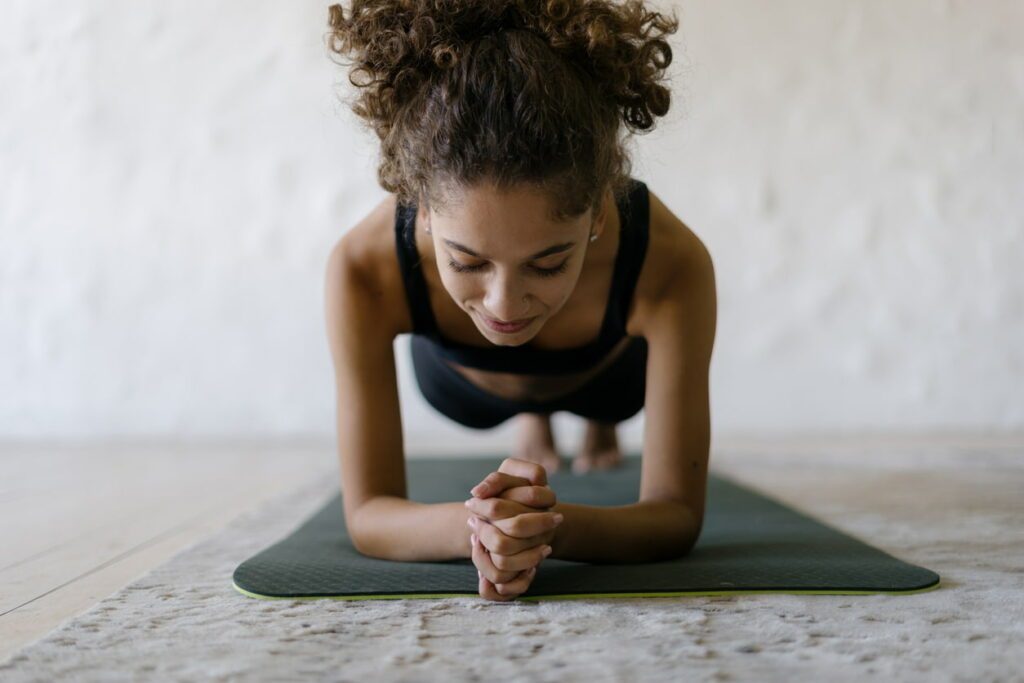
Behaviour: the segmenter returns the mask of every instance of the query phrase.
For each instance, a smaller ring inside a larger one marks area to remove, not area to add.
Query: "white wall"
[[[333,241],[384,196],[374,179],[376,146],[334,96],[345,71],[329,62],[323,44],[327,2],[138,3],[24,2],[6,6],[0,28],[0,437],[20,439],[131,436],[332,436],[334,390],[322,319],[323,266]],[[712,368],[712,411],[715,434],[955,430],[1005,431],[1024,428],[1024,119],[1024,5],[1017,2],[700,1],[678,3],[683,27],[673,40],[676,106],[656,133],[637,140],[635,173],[707,242],[716,263],[720,301],[718,338]],[[404,426],[410,446],[466,433],[427,407],[414,388],[404,338],[398,342]],[[502,443],[510,429],[473,434],[481,445]],[[638,444],[643,416],[626,424],[625,441]]]

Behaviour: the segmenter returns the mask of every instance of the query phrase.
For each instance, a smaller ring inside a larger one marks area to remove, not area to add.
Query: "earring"
[[[590,242],[594,242],[597,238],[598,237],[596,234],[592,234],[590,237]]]
[[[431,230],[428,226],[426,229],[425,227],[425,231],[427,234],[431,234]]]

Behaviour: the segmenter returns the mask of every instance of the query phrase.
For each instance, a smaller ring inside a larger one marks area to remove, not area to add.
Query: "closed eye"
[[[553,277],[566,271],[568,258],[559,265],[551,268],[544,268],[533,266],[530,267],[536,274],[542,277]],[[487,263],[472,265],[467,265],[461,264],[449,258],[448,265],[452,270],[459,273],[474,272],[478,272],[486,268]]]

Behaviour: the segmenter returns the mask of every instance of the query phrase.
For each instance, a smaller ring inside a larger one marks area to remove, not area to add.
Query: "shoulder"
[[[396,203],[395,194],[388,194],[366,215],[341,235],[332,248],[326,263],[325,293],[328,309],[343,305],[347,306],[349,311],[364,311],[395,336],[411,328],[402,278],[397,258],[394,226]]]
[[[636,308],[631,333],[649,338],[665,332],[664,328],[682,315],[693,325],[715,326],[716,292],[714,266],[709,250],[696,233],[670,210],[654,193],[649,191],[649,242],[636,293]]]

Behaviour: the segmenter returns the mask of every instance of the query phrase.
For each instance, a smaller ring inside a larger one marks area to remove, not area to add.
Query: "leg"
[[[520,428],[518,441],[514,457],[536,463],[541,464],[549,474],[558,471],[560,464],[560,458],[558,454],[550,421],[550,414],[524,412],[517,416]]]
[[[581,447],[572,464],[572,470],[576,473],[584,473],[592,469],[605,470],[614,468],[621,462],[622,456],[618,443],[615,423],[605,423],[588,419],[586,423],[586,429]]]
[[[643,408],[646,390],[646,374],[647,346],[644,338],[635,338],[625,352],[590,382],[565,400],[559,407],[586,419],[586,429],[579,452],[572,465],[573,471],[579,473],[594,469],[602,470],[616,467],[623,460],[616,434],[616,425],[634,416]]]

